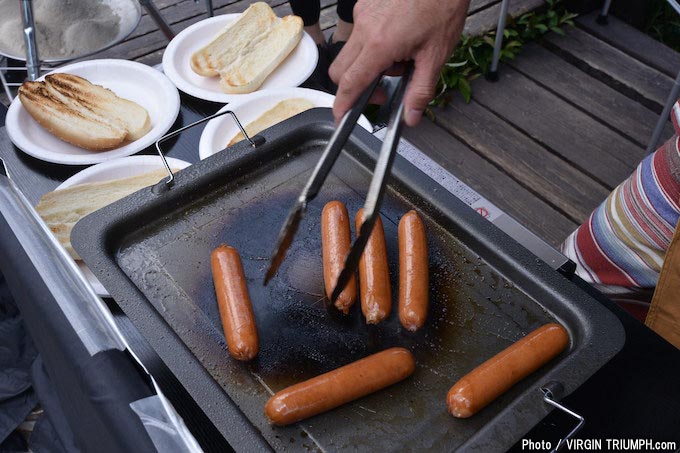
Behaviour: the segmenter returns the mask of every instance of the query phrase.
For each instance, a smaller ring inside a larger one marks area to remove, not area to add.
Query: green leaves
[[[437,89],[437,95],[430,105],[444,105],[451,101],[456,93],[462,96],[465,102],[470,102],[472,94],[470,82],[488,71],[491,64],[496,34],[494,30],[482,36],[462,36],[458,45],[441,72]],[[508,18],[506,28],[503,33],[503,43],[500,54],[500,61],[513,60],[520,52],[525,43],[536,40],[549,31],[564,35],[563,26],[573,26],[573,19],[578,15],[570,13],[564,9],[559,0],[546,0],[546,9],[540,12],[534,11],[522,15],[515,19]],[[431,111],[427,114],[432,115]]]
[[[649,12],[641,29],[647,34],[677,51],[680,51],[680,17],[666,0],[650,0]]]

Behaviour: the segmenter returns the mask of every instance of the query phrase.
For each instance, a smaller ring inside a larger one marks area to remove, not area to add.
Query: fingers
[[[356,101],[366,87],[388,67],[393,63],[389,58],[381,57],[376,57],[377,52],[372,52],[364,46],[359,51],[355,58],[351,58],[351,53],[348,53],[346,58],[338,62],[342,55],[343,50],[335,61],[339,64],[334,63],[330,69],[330,74],[334,81],[338,84],[338,88],[333,108],[333,113],[337,123]],[[375,101],[380,101],[380,94],[371,98]],[[348,66],[343,70],[344,65]]]
[[[427,57],[416,58],[414,71],[405,96],[404,122],[411,127],[415,126],[419,123],[428,104],[434,97],[440,67]]]
[[[341,77],[356,59],[361,52],[363,45],[353,34],[343,47],[332,64],[329,69],[329,75],[335,84],[339,85]]]

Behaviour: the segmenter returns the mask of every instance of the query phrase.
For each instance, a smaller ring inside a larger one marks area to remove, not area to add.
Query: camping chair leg
[[[656,126],[646,150],[648,154],[656,150],[657,145],[670,114],[671,109],[676,101],[678,101],[680,96],[680,72],[679,72],[663,110],[657,122]]]
[[[597,24],[604,25],[608,24],[608,14],[611,4],[611,0],[605,0],[603,7],[600,14],[598,16],[596,20]]]
[[[501,8],[496,31],[496,35],[492,60],[490,68],[486,75],[486,79],[493,82],[498,81],[499,78],[498,73],[498,67],[506,22],[509,0],[503,0],[501,4]]]
[[[163,18],[160,12],[151,0],[139,0],[140,4],[145,8],[147,12],[151,17],[168,40],[172,40],[175,36],[175,34],[167,23]]]
[[[214,14],[212,0],[205,0],[206,4],[207,12],[208,10],[208,16],[213,18]]]

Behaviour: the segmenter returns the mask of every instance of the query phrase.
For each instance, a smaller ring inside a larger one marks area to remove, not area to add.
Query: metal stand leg
[[[40,75],[40,64],[38,56],[38,50],[36,40],[35,21],[34,21],[32,0],[22,0],[22,13],[24,30],[24,37],[26,45],[26,67],[28,75],[28,79],[32,81],[36,80]]]
[[[205,0],[208,13],[209,17],[213,17],[214,15],[212,0]]]
[[[611,0],[605,0],[605,2],[601,11],[596,20],[597,23],[601,25],[607,25],[608,23],[608,14],[611,4]]]
[[[4,75],[3,70],[4,69],[0,68],[0,82],[8,98],[9,102],[13,102],[13,98],[11,90],[9,85]]]
[[[154,21],[169,41],[175,37],[175,34],[167,23],[163,18],[158,9],[153,3],[152,0],[139,0],[140,4],[144,7],[149,15]]]
[[[486,75],[486,79],[495,83],[499,79],[498,72],[498,66],[506,22],[509,0],[503,0],[501,4],[501,8],[496,31],[496,35],[492,60],[490,68]]]
[[[648,154],[654,152],[657,146],[666,122],[669,117],[671,109],[674,103],[679,100],[680,94],[680,72],[679,72],[663,110],[659,118],[649,143],[646,150]]]

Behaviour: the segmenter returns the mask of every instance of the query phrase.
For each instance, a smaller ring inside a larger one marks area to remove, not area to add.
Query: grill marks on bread
[[[115,148],[125,140],[127,133],[123,128],[115,128],[104,122],[89,118],[83,111],[72,109],[63,102],[51,95],[44,84],[40,82],[26,82],[19,88],[19,97],[23,106],[33,118],[45,129],[60,139],[80,147],[92,150],[103,150]]]
[[[59,73],[46,76],[45,82],[26,82],[19,88],[19,96],[23,106],[39,124],[51,133],[61,139],[80,147],[91,150],[105,150],[115,148],[127,141],[134,141],[146,134],[151,127],[149,115],[144,108],[133,102],[119,97],[110,90],[92,83],[76,75]]]

